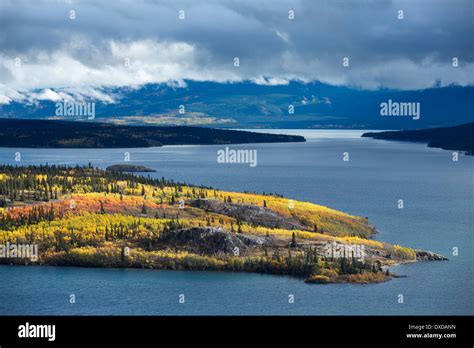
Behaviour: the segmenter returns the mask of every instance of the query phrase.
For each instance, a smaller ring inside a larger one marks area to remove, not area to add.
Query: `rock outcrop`
[[[211,212],[233,217],[254,225],[262,226],[272,228],[280,228],[292,230],[295,229],[304,230],[308,230],[308,227],[303,225],[301,222],[291,217],[285,217],[268,208],[253,205],[243,204],[238,204],[208,199],[198,199],[190,202],[191,206]]]
[[[185,228],[167,232],[162,235],[161,241],[171,245],[192,251],[207,254],[220,254],[218,253],[244,255],[250,252],[252,248],[259,248],[269,243],[271,237],[258,237],[254,236],[228,232],[221,228],[209,227],[194,227],[192,228]]]
[[[434,253],[434,252],[422,250],[420,249],[414,249],[414,250],[416,253],[416,259],[419,261],[446,260],[448,260],[449,259],[439,254]]]

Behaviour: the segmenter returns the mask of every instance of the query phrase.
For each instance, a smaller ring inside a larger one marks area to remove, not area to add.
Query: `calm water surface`
[[[309,140],[305,143],[232,145],[233,149],[257,149],[258,165],[253,168],[243,164],[218,164],[216,160],[220,146],[174,146],[140,149],[0,149],[0,163],[14,163],[14,152],[21,151],[22,165],[46,163],[70,165],[91,163],[102,168],[123,162],[125,152],[130,152],[132,164],[145,165],[158,171],[150,175],[237,191],[276,192],[295,199],[318,203],[353,214],[369,217],[379,232],[375,239],[441,253],[449,257],[449,262],[423,262],[395,267],[392,271],[408,276],[381,284],[367,285],[308,285],[298,279],[266,275],[213,272],[176,272],[170,271],[0,266],[0,314],[217,314],[221,315],[242,314],[321,315],[328,314],[474,314],[473,267],[474,158],[461,155],[458,162],[453,162],[450,151],[428,148],[422,144],[392,142],[360,138],[362,131],[275,130],[271,132],[303,135]],[[186,304],[178,304],[178,294],[185,294]],[[76,304],[68,303],[70,293],[76,294]],[[404,199],[404,209],[397,209],[397,199]],[[295,304],[288,304],[288,294],[295,294]],[[349,152],[349,162],[342,161],[343,152]],[[398,294],[404,294],[404,304],[397,303]],[[452,247],[459,248],[459,256],[452,256]]]

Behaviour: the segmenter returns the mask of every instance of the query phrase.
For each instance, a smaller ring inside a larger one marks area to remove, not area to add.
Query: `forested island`
[[[222,144],[263,143],[288,142],[304,142],[305,138],[301,136],[271,134],[200,127],[176,126],[130,126],[102,123],[94,121],[90,122],[84,122],[49,120],[9,119],[0,119],[0,147],[52,148],[123,148],[146,147],[169,145],[199,145]]]
[[[370,137],[376,139],[419,142],[428,143],[428,147],[439,148],[447,150],[465,151],[469,155],[474,155],[474,122],[452,127],[448,127],[414,130],[393,131],[364,133],[361,137]]]
[[[106,171],[111,171],[133,173],[155,172],[156,172],[156,170],[143,166],[138,165],[124,164],[117,164],[115,165],[107,166]]]
[[[288,199],[277,194],[263,194],[228,192],[209,187],[195,186],[164,179],[157,179],[114,171],[105,171],[91,166],[71,167],[41,165],[24,167],[1,165],[0,170],[0,244],[36,244],[39,250],[38,264],[62,266],[149,268],[154,269],[254,272],[295,276],[312,283],[352,282],[357,283],[381,282],[393,278],[387,267],[405,261],[445,259],[439,255],[370,239],[376,231],[366,218],[354,216],[322,206]],[[30,259],[0,258],[0,263],[17,264],[31,263]]]

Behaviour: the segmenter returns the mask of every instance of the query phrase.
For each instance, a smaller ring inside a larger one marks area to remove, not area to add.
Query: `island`
[[[124,172],[128,172],[132,173],[137,172],[135,173],[146,172],[156,172],[156,170],[143,166],[138,165],[124,164],[117,164],[115,165],[107,166],[106,171]]]
[[[0,245],[38,245],[38,259],[2,257],[0,263],[13,264],[31,264],[63,266],[143,268],[170,270],[186,270],[252,272],[299,277],[309,283],[332,283],[339,282],[370,283],[386,281],[395,276],[388,267],[401,263],[422,260],[445,260],[441,255],[370,239],[377,231],[365,217],[354,216],[321,205],[289,199],[277,194],[267,194],[228,192],[210,187],[198,186],[115,171],[107,171],[90,166],[71,167],[51,165],[23,166],[0,165]]]
[[[12,119],[0,118],[0,147],[47,148],[125,148],[148,147],[168,145],[206,145],[290,142],[304,142],[305,138],[301,136],[272,134],[201,127],[175,126],[130,126],[102,123],[95,121],[85,122],[48,120]]]
[[[428,147],[439,148],[447,150],[463,151],[468,155],[474,155],[474,122],[465,124],[452,127],[435,128],[415,130],[392,131],[378,132],[377,133],[371,132],[362,134],[362,137],[370,137],[376,139],[406,141],[419,142],[428,143]]]

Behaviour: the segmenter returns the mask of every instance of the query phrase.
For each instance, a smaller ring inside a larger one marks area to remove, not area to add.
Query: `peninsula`
[[[189,185],[164,179],[157,179],[114,171],[105,171],[94,167],[30,166],[24,167],[1,165],[0,170],[0,245],[38,245],[38,258],[34,261],[39,264],[62,266],[149,268],[156,269],[256,272],[299,277],[309,283],[325,283],[342,282],[369,283],[386,281],[393,277],[387,267],[399,263],[420,260],[443,260],[439,255],[370,239],[376,231],[366,218],[354,216],[321,205],[291,200],[276,194],[268,195],[249,193],[229,192],[207,187]],[[0,263],[24,264],[33,262],[27,258],[0,258]]]
[[[101,123],[96,121],[84,122],[47,120],[9,119],[2,118],[0,122],[0,147],[52,148],[124,148],[147,147],[169,145],[202,145],[225,144],[265,143],[288,142],[304,142],[305,138],[301,136],[272,134],[201,127],[175,126],[130,126]]]
[[[413,130],[393,131],[364,133],[361,137],[370,137],[376,139],[418,142],[427,143],[428,147],[439,148],[447,150],[464,151],[469,155],[474,155],[474,122],[452,127],[433,128],[427,129]]]

